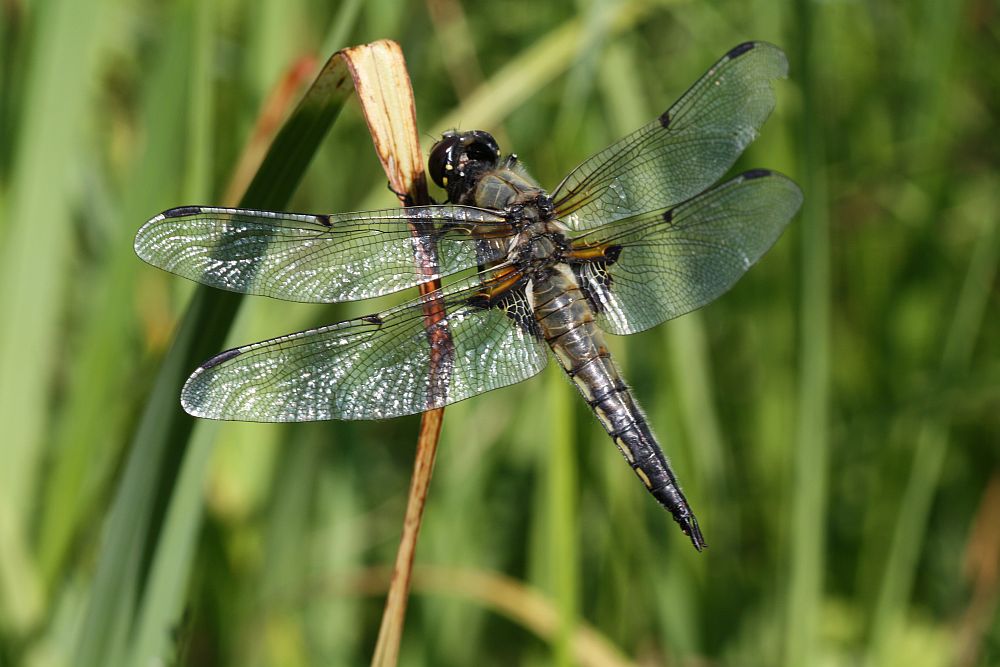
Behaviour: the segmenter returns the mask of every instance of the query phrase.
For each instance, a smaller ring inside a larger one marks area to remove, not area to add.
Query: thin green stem
[[[576,458],[573,400],[577,400],[561,373],[551,372],[548,374],[549,430],[548,445],[551,449],[548,473],[550,519],[549,544],[549,565],[554,596],[559,613],[559,624],[554,644],[554,664],[560,667],[568,667],[573,664],[572,641],[580,615],[578,586],[579,574],[577,539],[577,516],[576,512],[578,476]]]
[[[801,285],[799,334],[800,344],[800,367],[797,424],[795,440],[790,545],[791,555],[783,663],[788,667],[803,667],[813,664],[822,601],[826,522],[826,497],[828,478],[829,419],[830,295],[830,253],[828,200],[824,162],[825,150],[820,127],[813,121],[820,106],[815,33],[818,22],[813,14],[815,6],[807,0],[796,1],[797,37],[794,60],[802,93],[800,176],[805,198],[799,221],[801,229]]]

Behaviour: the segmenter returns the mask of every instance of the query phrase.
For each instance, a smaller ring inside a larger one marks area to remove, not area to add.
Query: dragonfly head
[[[464,132],[447,131],[432,149],[428,162],[428,168],[433,182],[448,192],[450,201],[460,203],[463,195],[473,190],[477,179],[485,171],[496,168],[500,155],[500,149],[494,137],[485,131],[476,130]]]

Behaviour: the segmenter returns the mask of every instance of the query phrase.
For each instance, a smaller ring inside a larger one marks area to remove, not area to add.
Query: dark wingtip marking
[[[767,169],[752,169],[743,173],[742,176],[744,180],[751,180],[766,177],[772,175],[773,172]]]
[[[200,370],[204,370],[209,369],[233,358],[241,354],[241,348],[235,348],[223,352],[205,362],[200,368]]]
[[[196,214],[201,212],[201,207],[195,206],[182,206],[180,207],[176,207],[163,212],[162,214],[164,218],[171,218],[182,217]]]
[[[742,43],[732,48],[726,55],[729,59],[735,58],[755,48],[756,43],[751,41]]]
[[[659,117],[659,122],[663,128],[668,128],[670,124],[671,120],[669,113],[669,110],[663,112]]]
[[[663,220],[667,223],[671,223],[673,218],[673,209],[668,209],[670,210],[665,211],[662,216]]]

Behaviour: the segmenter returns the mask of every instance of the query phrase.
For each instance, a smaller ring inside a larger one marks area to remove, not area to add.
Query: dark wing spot
[[[669,209],[663,213],[662,217],[665,223],[672,223],[673,215],[673,209]]]
[[[201,207],[195,206],[183,206],[170,209],[162,213],[164,218],[171,218],[182,217],[196,214],[201,212]]]
[[[491,306],[491,302],[489,296],[483,293],[481,293],[469,298],[466,302],[471,307],[482,309],[486,309]]]
[[[766,177],[772,175],[771,171],[767,169],[752,169],[743,173],[742,176],[744,180],[751,180]]]
[[[315,216],[318,223],[324,226],[329,227],[333,227],[330,215],[320,214]]]
[[[669,109],[659,116],[659,122],[663,128],[668,128],[671,120],[669,113]]]
[[[200,368],[203,370],[209,369],[233,358],[241,354],[241,348],[235,348],[223,352],[208,360]]]
[[[496,301],[496,305],[518,326],[532,335],[539,340],[543,340],[543,334],[524,293],[523,286],[519,286],[505,291]]]
[[[523,278],[507,288],[492,294],[482,292],[467,299],[465,303],[471,307],[481,309],[496,308],[502,311],[521,328],[529,332],[538,339],[542,341],[542,333],[525,295],[524,288],[526,282]]]
[[[612,286],[612,278],[606,267],[619,257],[621,246],[611,246],[606,252],[612,248],[617,248],[613,259],[609,261],[597,261],[570,265],[581,291],[594,313],[599,314],[605,310],[604,301],[601,297]]]
[[[744,42],[731,49],[727,54],[727,58],[733,59],[755,48],[756,44],[755,42]]]
[[[381,326],[384,322],[382,318],[375,314],[365,316],[361,317],[362,320],[368,323],[375,325]]]
[[[605,265],[610,265],[617,261],[622,251],[622,246],[618,244],[613,244],[604,249]]]
[[[492,297],[484,293],[476,295],[467,300],[467,304],[475,308],[485,309],[490,308],[496,308],[504,312],[514,323],[540,340],[542,336],[541,330],[528,303],[524,293],[524,281],[520,282]]]

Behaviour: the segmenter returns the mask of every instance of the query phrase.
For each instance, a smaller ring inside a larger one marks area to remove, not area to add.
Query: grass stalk
[[[0,421],[5,425],[3,463],[0,467],[0,625],[22,633],[39,621],[47,592],[32,555],[30,516],[34,516],[36,484],[49,426],[50,385],[63,351],[60,328],[72,258],[71,199],[76,195],[71,166],[76,163],[85,147],[83,133],[91,119],[88,88],[95,78],[101,21],[108,3],[79,3],[72,0],[52,0],[37,14],[19,129],[4,139],[16,142],[13,159],[15,167],[5,200],[0,251],[0,282],[10,287],[0,292],[0,305],[6,324],[0,327]],[[39,252],[39,224],[47,225],[43,252]]]
[[[547,480],[549,513],[548,556],[548,569],[559,618],[554,644],[554,664],[560,667],[569,667],[574,661],[571,642],[579,620],[579,552],[577,548],[578,519],[576,509],[578,501],[578,480],[574,402],[577,398],[564,378],[561,369],[551,368],[547,378],[548,418],[549,435],[545,440],[550,449]]]
[[[818,126],[813,121],[820,108],[818,77],[820,56],[814,52],[818,45],[816,7],[807,0],[795,2],[796,34],[793,75],[803,90],[799,140],[801,148],[799,177],[805,197],[799,221],[801,245],[801,284],[799,333],[800,367],[791,505],[790,546],[790,572],[787,591],[784,660],[786,667],[803,667],[813,664],[822,600],[826,523],[826,502],[829,437],[830,275],[829,221],[823,137]]]
[[[570,66],[589,42],[584,39],[587,27],[581,19],[573,18],[518,55],[469,95],[460,106],[436,122],[430,132],[430,136],[438,136],[445,130],[460,126],[488,129],[498,124],[514,110],[524,104],[530,96],[550,83]],[[607,31],[609,35],[617,35],[639,24],[652,10],[649,2],[633,1],[617,5],[608,19]]]
[[[58,454],[47,477],[38,543],[39,561],[46,579],[53,580],[68,554],[74,538],[87,528],[85,519],[100,507],[102,491],[111,479],[125,443],[128,426],[127,406],[120,400],[133,378],[127,355],[122,354],[138,335],[134,308],[136,283],[143,268],[130,247],[136,224],[153,210],[175,204],[180,191],[171,193],[159,186],[177,173],[185,173],[191,201],[204,201],[208,172],[207,156],[184,151],[188,149],[207,154],[211,146],[184,142],[188,129],[200,137],[206,132],[197,128],[178,109],[161,104],[164,98],[182,101],[193,100],[194,90],[188,82],[188,71],[200,72],[193,64],[193,8],[178,4],[161,30],[168,46],[149,70],[149,83],[139,107],[142,124],[156,129],[137,152],[123,186],[122,203],[110,222],[106,255],[88,289],[96,298],[77,326],[82,350],[69,361],[71,385],[54,430],[52,447]],[[192,190],[198,182],[203,183],[199,191]],[[205,77],[195,75],[192,82]]]
[[[203,287],[197,288],[159,371],[135,433],[106,524],[95,579],[74,659],[81,665],[120,665],[127,637],[146,583],[142,576],[146,554],[154,553],[161,526],[155,508],[169,498],[189,442],[194,420],[180,410],[177,397],[190,370],[221,347],[241,301],[239,295]],[[331,58],[276,137],[240,203],[244,207],[279,209],[286,204],[324,135],[328,131],[350,93],[344,64]]]
[[[918,561],[925,539],[932,502],[937,491],[950,439],[951,416],[946,412],[925,415],[918,427],[913,459],[890,544],[873,617],[867,664],[873,667],[893,664],[894,659],[890,652],[891,640],[902,627],[917,570]],[[965,276],[950,323],[941,356],[939,375],[942,386],[968,371],[990,297],[989,285],[994,284],[1000,259],[1000,234],[996,210],[980,219],[980,239],[973,243]]]

